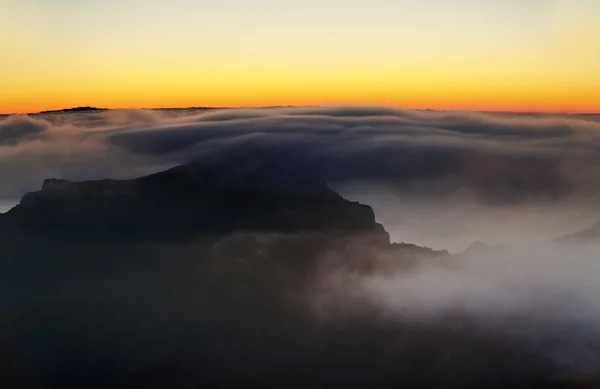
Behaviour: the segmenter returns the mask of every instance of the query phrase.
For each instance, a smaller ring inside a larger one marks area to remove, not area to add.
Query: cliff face
[[[105,180],[77,182],[55,179],[46,179],[40,191],[26,194],[17,206],[0,217],[0,229],[55,236],[101,239],[108,238],[127,239],[131,238],[164,239],[198,237],[235,232],[280,232],[285,233],[310,232],[365,233],[379,235],[382,240],[389,242],[389,237],[380,224],[376,223],[371,207],[346,200],[328,188],[324,182],[299,175],[287,174],[270,166],[258,166],[236,170],[226,167],[208,167],[193,163],[148,176],[130,180]]]

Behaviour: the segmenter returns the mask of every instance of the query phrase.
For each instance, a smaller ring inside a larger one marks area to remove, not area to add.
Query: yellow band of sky
[[[343,8],[341,0],[322,2],[306,0],[303,8],[262,0],[250,4],[236,0],[203,7],[190,0],[155,1],[107,0],[101,4],[68,0],[0,0],[0,113],[28,112],[84,105],[112,108],[133,107],[239,106],[349,104],[390,105],[414,108],[571,112],[600,112],[600,2],[595,0],[541,0],[536,2],[475,0],[424,0],[417,5],[415,1],[355,1]]]

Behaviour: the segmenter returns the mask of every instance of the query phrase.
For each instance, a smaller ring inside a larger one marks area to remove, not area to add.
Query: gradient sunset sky
[[[600,0],[309,0],[293,1],[271,0],[0,0],[0,112],[28,112],[84,105],[107,107],[162,107],[349,104],[390,105],[411,108],[579,112],[600,112]]]

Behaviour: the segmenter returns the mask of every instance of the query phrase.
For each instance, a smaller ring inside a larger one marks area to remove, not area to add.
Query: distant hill
[[[88,106],[81,106],[79,107],[69,108],[57,110],[48,110],[39,112],[40,114],[55,113],[63,113],[78,112],[99,111],[105,111],[109,109],[105,108],[99,108]]]
[[[564,243],[591,243],[600,241],[600,220],[596,224],[589,228],[576,233],[572,234],[556,239],[557,242]]]
[[[205,107],[196,106],[192,107],[165,107],[151,108],[147,108],[147,109],[155,111],[187,111],[208,110],[213,110],[230,109],[232,108],[227,107]]]

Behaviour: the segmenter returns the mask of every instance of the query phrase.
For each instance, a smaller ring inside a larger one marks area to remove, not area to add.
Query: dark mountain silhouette
[[[208,167],[198,163],[192,163],[145,177],[129,180],[101,180],[77,183],[58,179],[49,179],[43,182],[42,191],[26,194],[18,205],[0,217],[0,230],[73,239],[129,239],[156,240],[185,239],[221,235],[234,232],[277,232],[282,233],[317,232],[374,234],[384,243],[389,243],[389,237],[380,224],[376,223],[371,207],[346,200],[328,188],[325,183],[294,171],[290,173],[268,163],[244,169],[225,165]]]
[[[80,112],[101,111],[105,111],[109,109],[105,108],[99,108],[88,106],[79,106],[81,107],[68,108],[56,110],[47,110],[39,112],[39,114],[58,113],[63,113]]]
[[[46,110],[38,112],[37,114],[66,113],[83,113],[97,111],[107,111],[111,109],[105,108],[100,108],[89,106],[81,106],[79,107],[68,108],[53,110]],[[158,111],[203,111],[220,110],[233,109],[230,107],[216,107],[194,106],[189,107],[162,107],[146,108],[146,109]],[[291,108],[299,106],[288,105],[284,106],[267,106],[249,107],[252,108],[262,109]],[[318,107],[316,106],[301,106],[304,107]],[[0,114],[0,117],[9,115],[4,115]]]

